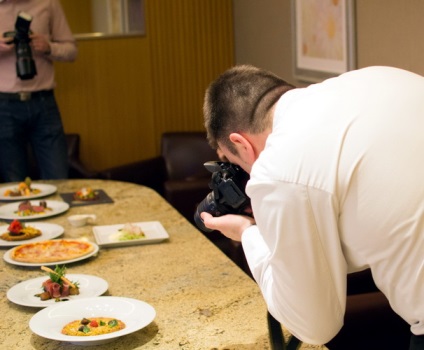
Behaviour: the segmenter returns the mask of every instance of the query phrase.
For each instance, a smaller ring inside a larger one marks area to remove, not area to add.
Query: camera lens
[[[28,13],[20,12],[16,20],[15,27],[15,35],[14,37],[16,56],[17,59],[16,64],[17,75],[20,79],[25,80],[32,79],[37,73],[36,67],[34,62],[30,45],[30,26],[32,18]]]
[[[213,192],[210,192],[199,204],[194,215],[194,220],[196,224],[199,229],[205,232],[210,232],[214,231],[210,229],[205,226],[203,221],[200,215],[203,212],[207,212],[214,216],[216,216],[217,210],[216,202],[215,201]]]

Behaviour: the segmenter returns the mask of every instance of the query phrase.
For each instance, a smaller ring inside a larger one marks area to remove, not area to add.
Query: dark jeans
[[[40,179],[62,179],[68,177],[67,145],[60,114],[53,92],[51,91],[26,101],[0,98],[0,178],[7,182],[22,182],[28,174],[28,144],[30,144],[40,172]]]
[[[424,335],[416,336],[417,335],[412,335],[411,337],[409,350],[424,350]]]

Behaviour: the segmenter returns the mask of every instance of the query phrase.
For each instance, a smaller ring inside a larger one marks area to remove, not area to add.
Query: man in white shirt
[[[376,284],[388,299],[393,310],[411,325],[412,335],[410,349],[424,349],[424,95],[424,77],[400,69],[385,67],[371,67],[349,72],[306,88],[295,88],[274,75],[251,66],[238,66],[227,71],[211,84],[206,93],[204,108],[205,124],[211,145],[220,150],[230,162],[237,164],[251,175],[245,191],[251,199],[254,218],[233,214],[217,217],[204,213],[200,214],[206,227],[220,231],[230,238],[241,241],[250,269],[262,292],[271,314],[299,339],[309,344],[325,344],[335,336],[343,325],[346,300],[346,275],[350,273],[370,268]]]

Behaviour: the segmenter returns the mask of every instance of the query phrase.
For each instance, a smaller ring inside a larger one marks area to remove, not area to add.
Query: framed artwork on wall
[[[308,82],[318,82],[356,68],[355,21],[354,0],[292,0],[292,11],[294,54],[294,75],[298,80]]]

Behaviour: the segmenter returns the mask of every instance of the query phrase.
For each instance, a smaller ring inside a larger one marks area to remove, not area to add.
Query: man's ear
[[[240,158],[246,163],[250,165],[252,165],[256,159],[255,152],[253,146],[248,138],[247,138],[243,135],[239,133],[231,133],[229,136],[230,141],[233,143],[237,151]]]

